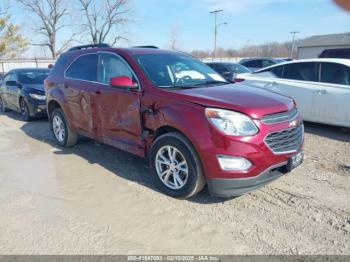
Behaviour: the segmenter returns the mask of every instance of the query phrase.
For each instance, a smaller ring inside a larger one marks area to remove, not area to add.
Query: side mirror
[[[19,84],[15,81],[6,81],[5,85],[6,84],[8,86],[14,86],[18,87],[21,85]]]
[[[53,64],[49,64],[48,67],[50,69],[54,68],[53,67]]]
[[[110,82],[110,86],[114,88],[132,89],[136,89],[138,86],[138,84],[134,82],[133,81],[132,79],[127,76],[118,76],[120,77],[115,77],[111,78]]]

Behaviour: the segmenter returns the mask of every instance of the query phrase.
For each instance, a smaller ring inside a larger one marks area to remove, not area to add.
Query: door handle
[[[96,90],[95,93],[97,95],[101,95],[102,94],[100,90]]]
[[[328,94],[327,90],[323,89],[321,89],[316,92],[320,95],[327,95]]]
[[[266,87],[273,87],[277,85],[277,82],[273,81],[274,82],[268,82],[266,85]]]

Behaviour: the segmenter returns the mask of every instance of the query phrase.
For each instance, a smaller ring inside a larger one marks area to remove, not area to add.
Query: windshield
[[[51,70],[27,70],[25,71],[21,71],[17,73],[18,77],[18,81],[23,84],[43,84],[44,81],[47,77],[50,71]]]
[[[154,84],[161,88],[190,88],[216,84],[228,84],[224,79],[208,66],[201,62],[187,55],[177,54],[142,54],[133,56],[149,78]]]

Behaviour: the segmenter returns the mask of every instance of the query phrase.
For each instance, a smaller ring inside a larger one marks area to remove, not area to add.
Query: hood
[[[291,110],[295,106],[293,99],[267,90],[253,87],[243,84],[231,84],[229,85],[200,88],[186,89],[177,92],[183,95],[183,98],[191,102],[199,104],[208,107],[212,107],[232,110],[244,113],[255,119],[260,119],[262,116]]]
[[[40,91],[44,91],[43,92],[45,91],[44,86],[43,84],[25,84],[27,85],[23,85],[28,89],[32,89]]]

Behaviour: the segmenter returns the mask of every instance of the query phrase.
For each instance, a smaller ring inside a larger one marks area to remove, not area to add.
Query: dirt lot
[[[206,190],[189,201],[179,201],[168,197],[157,191],[145,161],[116,149],[85,139],[73,149],[61,149],[54,146],[46,120],[24,123],[13,113],[0,116],[0,254],[233,254],[350,254],[350,132],[333,127],[311,124],[306,124],[305,164],[290,174],[258,191],[234,199],[224,200],[210,197]]]

